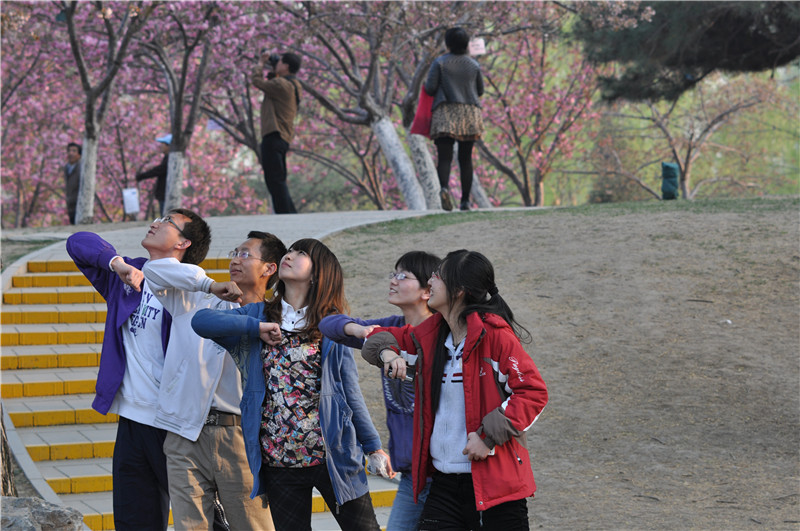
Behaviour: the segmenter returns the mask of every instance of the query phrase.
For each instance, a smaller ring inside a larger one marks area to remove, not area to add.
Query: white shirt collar
[[[282,329],[290,332],[302,329],[306,324],[306,320],[305,318],[307,310],[307,306],[297,310],[283,299],[281,300],[282,308],[282,318],[281,327]]]

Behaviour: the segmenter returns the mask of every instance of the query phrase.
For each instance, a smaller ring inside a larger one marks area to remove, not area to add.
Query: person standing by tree
[[[76,215],[81,173],[80,161],[82,153],[82,146],[71,141],[67,146],[67,163],[64,167],[65,183],[65,195],[69,220],[70,224],[76,224]]]
[[[458,140],[458,159],[462,191],[460,209],[469,211],[469,200],[473,177],[472,154],[474,142],[482,136],[484,128],[479,98],[485,91],[480,67],[477,61],[467,55],[470,37],[463,28],[455,27],[447,30],[445,34],[445,43],[449,51],[435,60],[430,69],[424,87],[427,94],[433,97],[430,137],[437,147],[437,172],[441,187],[440,197],[444,210],[452,210],[453,205],[449,190],[449,180],[454,144]]]
[[[136,182],[148,179],[157,178],[153,193],[159,204],[159,215],[163,215],[163,211],[165,203],[166,187],[168,170],[169,150],[172,139],[172,135],[168,134],[155,139],[159,145],[159,149],[163,156],[161,162],[156,166],[146,171],[136,175]]]
[[[275,214],[296,213],[296,209],[288,190],[287,177],[286,155],[294,135],[294,123],[300,101],[300,85],[295,76],[301,65],[301,58],[293,53],[284,53],[281,57],[276,54],[269,55],[263,52],[252,74],[252,84],[264,93],[261,108],[261,161],[264,172],[266,185],[272,199],[273,210]],[[263,71],[268,62],[273,68],[265,81]]]

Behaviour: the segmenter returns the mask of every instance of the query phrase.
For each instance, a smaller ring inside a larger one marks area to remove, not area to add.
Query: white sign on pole
[[[474,39],[471,39],[469,43],[469,55],[474,56],[482,55],[486,53],[485,42],[483,38],[478,38]]]
[[[139,214],[140,206],[137,188],[127,188],[123,190],[123,196],[124,210],[125,214]]]

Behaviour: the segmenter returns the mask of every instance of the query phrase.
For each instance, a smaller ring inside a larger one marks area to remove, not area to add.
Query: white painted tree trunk
[[[489,198],[476,175],[475,175],[473,179],[473,183],[471,191],[471,196],[479,208],[492,208],[493,206],[490,201]]]
[[[77,205],[76,210],[76,224],[89,224],[93,223],[94,211],[94,201],[96,185],[96,173],[97,161],[98,139],[84,136],[81,157],[81,175]]]
[[[426,201],[422,188],[417,180],[411,160],[408,156],[393,124],[387,117],[382,117],[371,124],[372,128],[381,147],[383,154],[393,171],[401,192],[405,199],[409,210],[426,210]]]
[[[409,133],[407,137],[411,155],[417,173],[417,177],[423,191],[427,208],[430,210],[442,209],[439,193],[440,187],[435,165],[428,146],[428,141],[425,136]]]
[[[183,172],[185,153],[183,152],[172,151],[169,153],[168,164],[167,183],[165,197],[164,214],[173,209],[181,208],[182,204],[183,180]]]

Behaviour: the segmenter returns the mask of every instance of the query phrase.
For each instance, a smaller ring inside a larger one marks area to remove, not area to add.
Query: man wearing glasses
[[[92,407],[101,414],[114,413],[120,415],[112,464],[114,521],[116,530],[153,529],[167,529],[169,514],[169,495],[166,462],[162,447],[167,432],[155,426],[157,401],[170,329],[171,319],[153,293],[141,270],[148,258],[132,258],[119,256],[113,246],[94,233],[78,232],[69,237],[65,247],[76,265],[107,302],[107,315],[95,396]],[[150,260],[169,259],[189,264],[198,264],[206,257],[210,242],[210,229],[202,218],[190,210],[177,209],[151,223],[141,244],[148,252]]]
[[[266,500],[260,497],[250,498],[253,480],[245,451],[241,422],[242,383],[239,371],[231,356],[219,345],[196,334],[191,327],[191,319],[200,308],[227,309],[264,300],[267,292],[277,281],[277,265],[286,251],[284,244],[272,234],[252,230],[244,242],[230,252],[230,282],[214,282],[202,268],[168,257],[149,261],[143,268],[144,275],[156,296],[173,318],[159,394],[155,425],[168,431],[164,445],[175,529],[211,529],[215,514],[215,493],[217,493],[231,529],[274,529]]]

